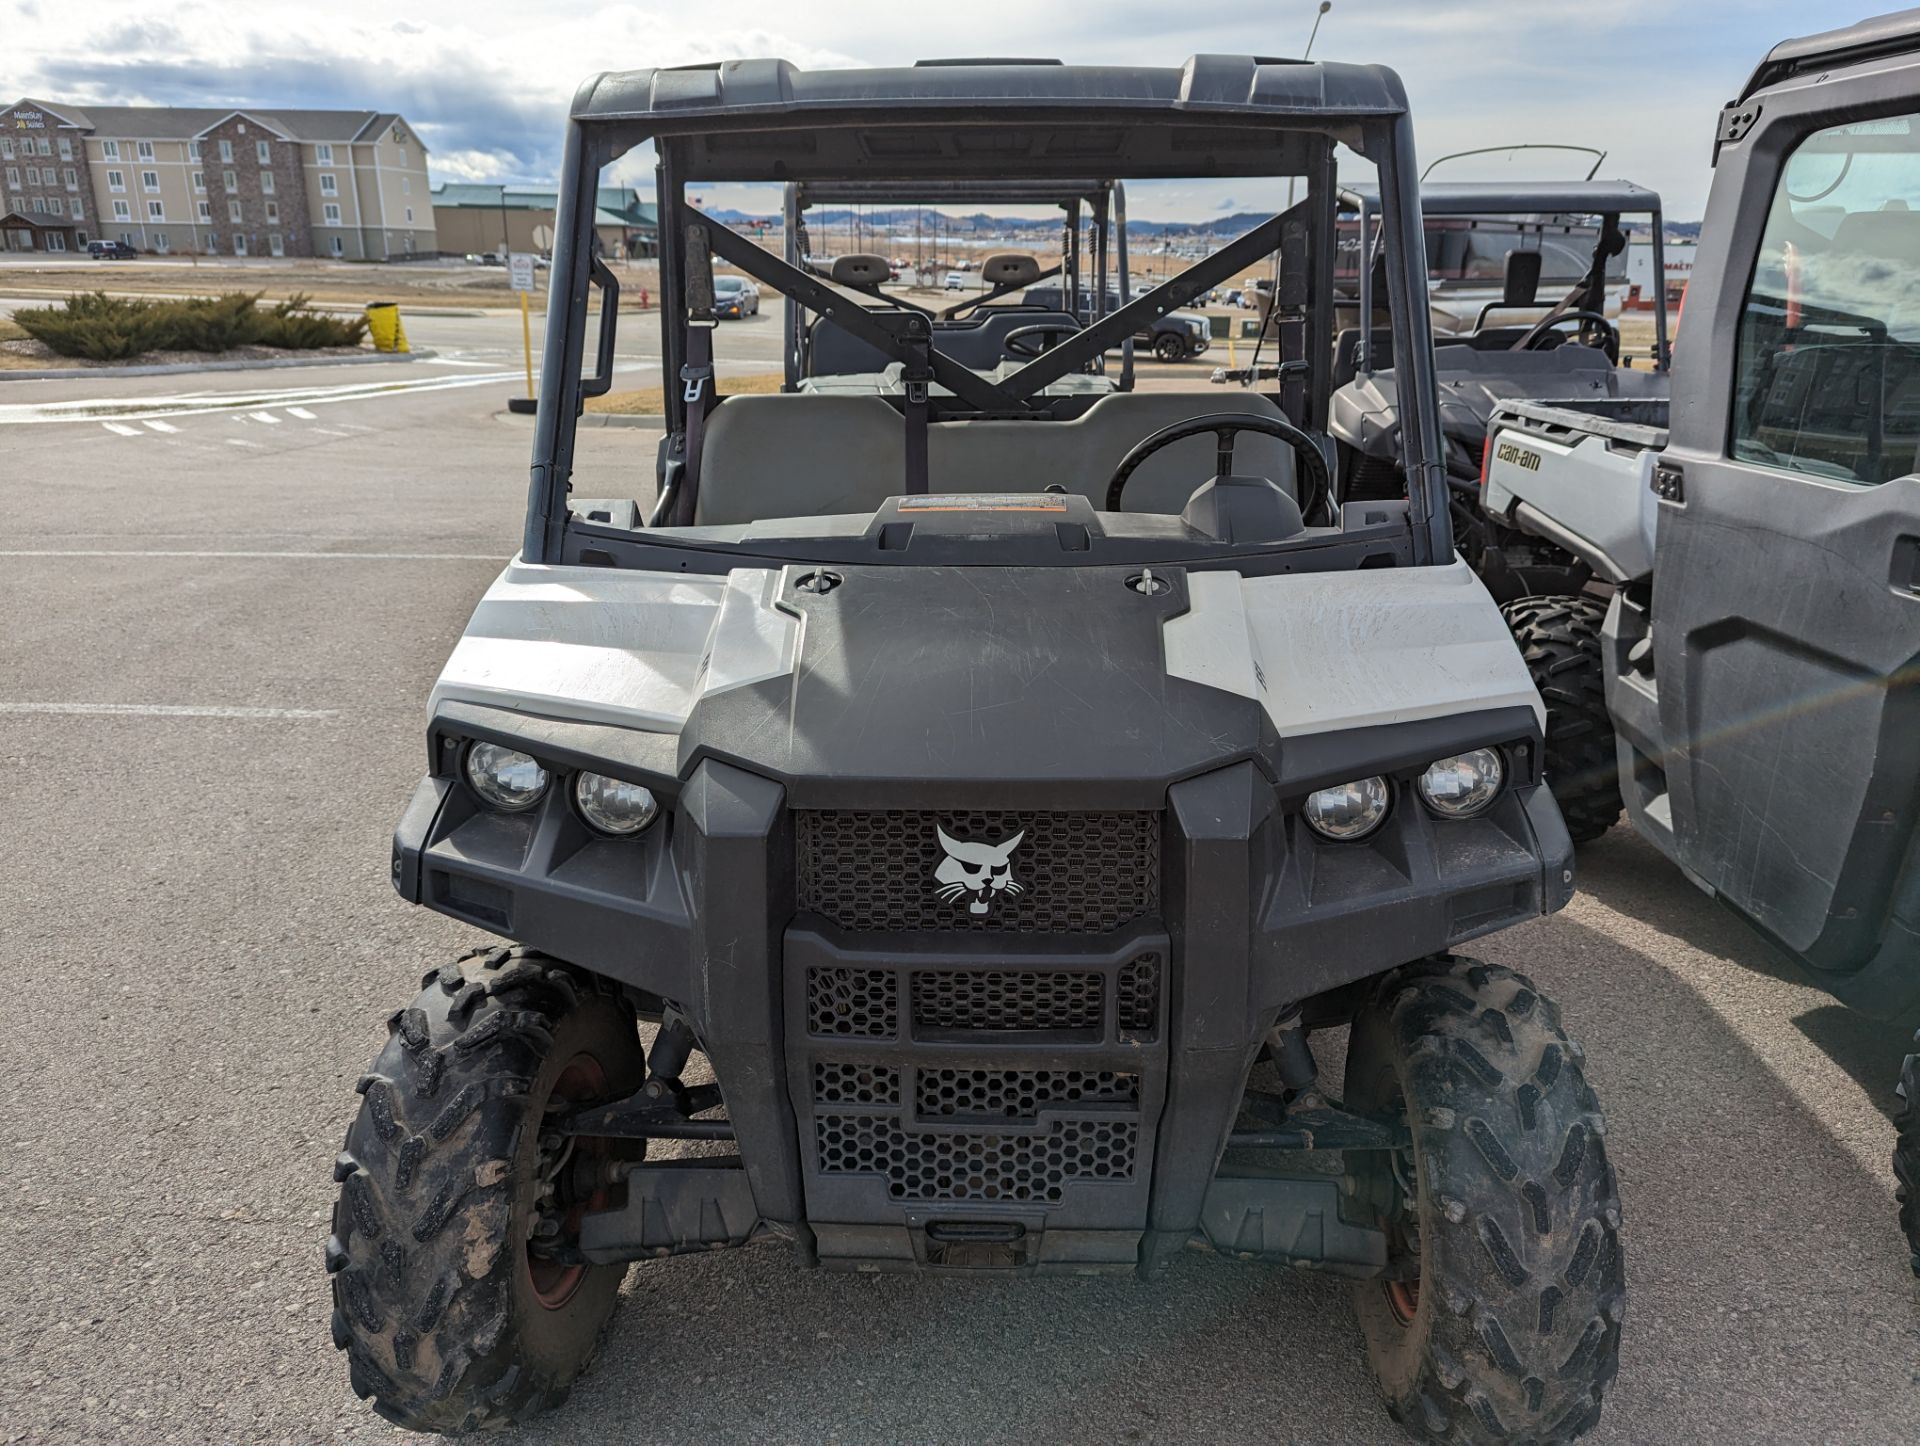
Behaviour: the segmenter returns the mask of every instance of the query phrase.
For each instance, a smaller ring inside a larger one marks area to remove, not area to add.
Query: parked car
[[[715,316],[739,319],[759,313],[759,292],[752,282],[743,277],[734,275],[718,275],[713,278]]]
[[[1161,361],[1176,361],[1199,356],[1206,352],[1210,344],[1210,325],[1202,314],[1184,310],[1167,313],[1136,333],[1136,343],[1148,346]],[[1023,298],[1025,304],[1053,310],[1063,309],[1063,288],[1057,284],[1027,288]],[[1082,292],[1079,314],[1086,317],[1091,311],[1091,292]],[[1117,292],[1108,292],[1106,311],[1111,312],[1118,309],[1121,303]]]
[[[95,240],[88,243],[87,253],[93,260],[134,259],[139,255],[138,251],[126,242],[118,240]]]
[[[965,290],[968,277],[962,271],[953,270],[946,273],[944,284],[944,290]]]

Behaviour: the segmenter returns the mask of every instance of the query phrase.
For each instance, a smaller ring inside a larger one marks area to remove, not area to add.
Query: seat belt
[[[907,495],[925,495],[929,490],[929,387],[933,377],[930,355],[930,344],[923,329],[917,329],[905,339],[911,358],[903,367],[904,401],[903,411],[905,428],[904,449]]]
[[[675,512],[678,525],[691,525],[700,488],[704,430],[714,397],[713,334],[718,324],[713,312],[713,275],[709,233],[705,221],[690,221],[685,228],[685,286],[687,313],[684,362],[679,373],[685,410],[685,480]]]

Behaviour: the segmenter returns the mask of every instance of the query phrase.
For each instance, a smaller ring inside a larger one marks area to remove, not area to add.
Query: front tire
[[[1601,635],[1607,605],[1586,596],[1523,597],[1501,608],[1546,707],[1545,778],[1560,809],[1575,844],[1593,842],[1611,829],[1622,811],[1615,732],[1604,695],[1604,657]]]
[[[1391,973],[1352,1028],[1347,1061],[1346,1106],[1361,1113],[1403,1115],[1412,1143],[1400,1152],[1356,1156],[1361,1199],[1376,1209],[1393,1242],[1386,1278],[1358,1283],[1354,1302],[1377,1380],[1393,1416],[1421,1440],[1462,1444],[1573,1440],[1598,1422],[1605,1390],[1617,1371],[1625,1293],[1615,1177],[1604,1148],[1604,1119],[1581,1070],[1582,1054],[1561,1030],[1558,1011],[1524,976],[1465,958],[1438,958]]]
[[[1171,334],[1163,334],[1153,341],[1153,351],[1156,358],[1163,362],[1176,362],[1184,359],[1187,353],[1186,343],[1179,337]]]
[[[556,1262],[551,1249],[587,1209],[606,1205],[601,1147],[541,1130],[544,1115],[632,1092],[643,1081],[644,1059],[631,1006],[595,981],[530,950],[480,949],[426,977],[421,995],[389,1020],[390,1039],[359,1086],[364,1101],[334,1168],[341,1190],[325,1255],[333,1286],[332,1339],[348,1355],[351,1384],[383,1417],[405,1427],[453,1434],[514,1422],[560,1403],[588,1363],[614,1307],[626,1268]]]

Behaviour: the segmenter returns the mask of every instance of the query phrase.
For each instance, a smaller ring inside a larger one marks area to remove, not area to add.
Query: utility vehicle
[[[1548,776],[1578,839],[1606,828],[1624,805],[1630,824],[1845,1003],[1889,1019],[1912,1017],[1920,1000],[1920,475],[1920,10],[1777,46],[1718,121],[1714,180],[1675,354],[1674,400],[1508,406],[1494,416],[1484,488],[1487,513],[1563,549],[1591,569],[1592,583],[1574,595],[1531,598],[1508,609],[1549,705]],[[1903,1219],[1920,1269],[1920,1066],[1908,1059],[1902,1086],[1900,1177]]]
[[[1662,210],[1659,195],[1628,182],[1588,182],[1426,183],[1421,192],[1429,257],[1453,271],[1472,271],[1467,254],[1475,244],[1499,261],[1503,289],[1468,320],[1458,315],[1458,299],[1436,291],[1429,299],[1436,318],[1447,318],[1451,333],[1437,338],[1435,360],[1456,544],[1498,600],[1578,590],[1584,580],[1571,557],[1487,515],[1477,504],[1489,415],[1502,400],[1579,398],[1664,399],[1668,393],[1668,322],[1663,294],[1654,302],[1655,346],[1645,369],[1622,367],[1620,332],[1608,312],[1610,284],[1626,248],[1622,217],[1643,216],[1651,223],[1656,271],[1663,269]],[[1373,261],[1378,194],[1358,185],[1345,192],[1342,205],[1357,218],[1343,245],[1355,306],[1335,340],[1333,432],[1338,442],[1343,500],[1404,496],[1398,453],[1398,382],[1391,335],[1358,319],[1373,314],[1379,292]],[[1564,273],[1578,247],[1589,247],[1579,274],[1562,295],[1542,298],[1543,277]]]
[[[1440,1441],[1566,1440],[1593,1424],[1617,1365],[1624,1295],[1619,1203],[1600,1109],[1555,1006],[1522,975],[1449,952],[1469,940],[1560,907],[1572,891],[1571,842],[1541,775],[1542,707],[1494,603],[1452,551],[1430,351],[1412,126],[1399,78],[1376,67],[1204,55],[1167,69],[992,61],[816,72],[772,60],[601,75],[577,93],[566,135],[545,357],[522,551],[485,595],[430,695],[423,777],[395,832],[391,877],[401,896],[507,940],[445,965],[395,1014],[334,1170],[333,1331],[356,1390],[406,1426],[455,1431],[516,1420],[559,1401],[592,1355],[630,1262],[770,1240],[807,1265],[850,1270],[1158,1273],[1190,1246],[1346,1275],[1385,1403],[1412,1434]],[[963,365],[923,313],[818,277],[692,210],[686,190],[725,183],[1061,179],[1294,177],[1305,198],[1014,369]],[[668,422],[656,477],[618,496],[575,494],[592,442],[575,418],[611,382],[620,284],[589,244],[600,168],[647,141],[657,153]],[[1328,423],[1335,145],[1377,167],[1409,497],[1337,506]],[[1271,393],[1056,388],[1131,334],[1280,250],[1276,384]],[[714,257],[827,318],[889,362],[866,391],[717,396],[711,349]],[[1349,1025],[1344,1089],[1321,1086],[1309,1035]]]

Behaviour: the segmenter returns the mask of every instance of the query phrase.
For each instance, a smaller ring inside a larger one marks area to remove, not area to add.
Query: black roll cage
[[[1396,354],[1409,359],[1401,374],[1401,461],[1408,480],[1408,557],[1416,566],[1445,563],[1452,553],[1426,291],[1425,255],[1412,127],[1398,79],[1383,69],[1195,56],[1183,72],[1136,72],[1152,83],[1174,74],[1188,97],[1043,94],[1044,86],[1102,81],[1110,71],[1061,69],[967,107],[880,105],[877,98],[902,72],[815,72],[822,96],[727,108],[719,66],[691,67],[717,79],[685,82],[703,101],[672,108],[660,98],[665,71],[598,77],[581,89],[565,137],[523,560],[533,564],[569,561],[568,530],[585,526],[570,513],[568,498],[582,397],[609,385],[616,290],[604,291],[598,375],[582,377],[590,288],[605,283],[605,268],[594,266],[593,204],[602,167],[639,144],[654,143],[660,215],[661,333],[668,435],[659,464],[662,496],[679,489],[689,464],[689,401],[700,399],[688,358],[695,331],[710,327],[710,261],[689,265],[687,231],[696,224],[722,258],[837,320],[864,329],[876,314],[686,205],[684,186],[707,180],[843,180],[864,139],[890,133],[1027,136],[1052,124],[1069,134],[1111,137],[1115,166],[1144,175],[1307,176],[1307,198],[1087,327],[996,384],[939,357],[908,324],[900,331],[875,323],[862,338],[923,367],[963,405],[937,408],[937,415],[1047,416],[1031,404],[1042,388],[1275,250],[1308,258],[1308,267],[1286,267],[1275,309],[1281,363],[1277,403],[1295,423],[1325,434],[1330,393],[1336,142],[1375,162],[1380,176],[1382,242]],[[1035,150],[1023,155],[988,147],[979,160],[943,153],[934,169],[947,177],[977,165],[974,180],[1067,178],[1086,170]],[[792,94],[810,77],[779,62],[732,63],[747,83]],[[864,170],[899,193],[916,167],[892,160]],[[1328,103],[1329,81],[1361,97],[1348,107]],[[1251,67],[1252,100],[1232,100]],[[1233,150],[1201,159],[1218,136]],[[952,76],[931,76],[927,88],[952,87]],[[1180,154],[1181,133],[1194,136],[1189,155]]]

